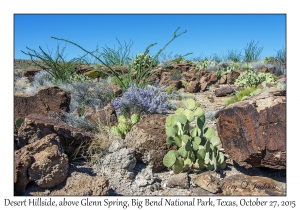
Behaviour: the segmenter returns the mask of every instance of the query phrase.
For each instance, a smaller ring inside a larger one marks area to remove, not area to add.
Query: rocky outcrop
[[[18,131],[18,148],[21,148],[26,145],[34,142],[44,137],[49,134],[55,133],[60,137],[61,141],[60,144],[70,152],[75,151],[73,150],[79,147],[79,146],[88,145],[88,144],[93,136],[90,132],[84,132],[83,130],[69,126],[55,119],[35,114],[29,114],[25,119]]]
[[[171,147],[166,142],[165,125],[166,115],[153,114],[155,115],[145,115],[141,117],[140,121],[136,124],[126,136],[125,140],[127,148],[134,148],[137,160],[149,165],[151,164],[153,167],[153,172],[158,172],[165,168],[162,162],[164,156],[168,151]]]
[[[241,72],[233,71],[229,73],[228,72],[226,79],[227,77],[227,84],[234,84],[235,80],[239,77],[240,73]]]
[[[58,136],[54,134],[51,134],[31,144],[26,146],[19,150],[15,151],[14,158],[14,187],[15,195],[20,195],[25,192],[25,188],[30,181],[34,181],[39,187],[44,188],[50,188],[55,186],[63,182],[67,176],[68,168],[68,159],[67,155],[62,152],[60,144],[60,140]]]
[[[286,105],[284,96],[276,96],[277,90],[271,88],[262,93],[245,101],[233,104],[222,110],[217,113],[216,116],[218,118],[217,125],[218,134],[222,142],[222,145],[228,155],[229,154],[232,159],[241,165],[248,167],[266,167],[276,169],[286,169]]]
[[[71,98],[71,94],[66,92],[58,87],[45,87],[41,89],[34,95],[14,94],[14,121],[19,118],[23,118],[32,113],[43,115],[47,115],[49,111],[53,112],[58,113],[62,110],[68,113]]]
[[[188,86],[187,88],[187,92],[191,93],[195,93],[200,91],[201,85],[200,87],[200,82],[198,81],[191,81]]]

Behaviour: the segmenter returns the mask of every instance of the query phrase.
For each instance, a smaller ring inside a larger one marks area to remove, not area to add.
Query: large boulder
[[[152,115],[145,115],[141,117],[140,121],[136,124],[126,136],[125,140],[127,148],[134,148],[137,160],[142,162],[147,165],[153,165],[152,172],[158,172],[165,168],[162,161],[164,156],[171,148],[166,142],[165,123],[167,116],[163,115],[156,114]]]
[[[218,118],[217,125],[218,134],[226,153],[230,155],[232,159],[241,165],[248,167],[264,167],[276,169],[286,169],[286,108],[285,97],[278,95],[278,90],[270,88],[266,91],[248,100],[233,104],[220,111],[216,114],[216,118]]]
[[[36,113],[42,115],[47,115],[49,111],[53,112],[58,113],[62,110],[68,113],[71,98],[71,94],[63,90],[58,87],[45,87],[41,89],[34,95],[16,94],[14,96],[14,121],[19,118],[23,118],[28,115],[32,113]]]
[[[14,156],[14,187],[15,195],[20,195],[25,192],[25,188],[30,181],[34,181],[39,187],[44,188],[50,188],[55,186],[63,182],[67,176],[68,170],[68,164],[69,164],[67,155],[62,152],[60,144],[60,140],[58,136],[54,134],[50,134],[39,140],[31,144],[26,146],[19,150],[15,151]]]
[[[83,131],[83,130],[69,126],[53,118],[46,117],[41,115],[33,114],[29,114],[25,119],[18,131],[18,148],[21,148],[26,145],[34,142],[44,137],[49,134],[56,133],[61,139],[61,143],[64,148],[71,152],[80,146],[88,145],[93,136],[91,133]]]

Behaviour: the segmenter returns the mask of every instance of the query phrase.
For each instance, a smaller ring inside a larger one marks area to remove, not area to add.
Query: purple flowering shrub
[[[168,95],[157,83],[152,86],[144,87],[146,88],[139,88],[135,85],[132,85],[127,91],[123,93],[122,97],[115,98],[112,102],[113,105],[116,110],[120,109],[121,112],[129,114],[137,113],[138,114],[146,114],[163,113],[167,113],[169,104],[168,99]]]

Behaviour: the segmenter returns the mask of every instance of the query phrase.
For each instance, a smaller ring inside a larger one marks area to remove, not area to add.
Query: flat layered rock
[[[225,152],[230,155],[230,157],[240,165],[248,167],[266,167],[276,169],[286,169],[286,108],[285,97],[281,96],[274,96],[274,90],[271,89],[248,100],[233,104],[218,112],[215,116],[218,118],[217,125],[218,134],[221,140]]]

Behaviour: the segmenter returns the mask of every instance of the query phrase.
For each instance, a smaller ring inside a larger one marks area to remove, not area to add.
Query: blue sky
[[[120,40],[122,44],[131,40],[133,44],[130,52],[134,55],[145,50],[148,45],[157,42],[158,44],[151,48],[150,54],[154,54],[168,42],[173,36],[173,32],[180,26],[178,33],[188,30],[187,32],[176,39],[166,48],[165,53],[182,54],[192,52],[191,58],[202,55],[206,56],[210,56],[215,53],[219,55],[226,55],[229,50],[243,51],[247,44],[252,40],[264,49],[261,54],[262,59],[267,56],[272,56],[276,55],[276,50],[279,50],[286,46],[286,14],[267,14],[263,15],[253,14],[181,14],[174,15],[150,14],[134,14],[130,15],[126,14],[98,14],[88,15],[82,14],[78,15],[65,14],[67,15],[51,14],[20,14],[16,13],[14,16],[14,58],[19,59],[29,59],[29,57],[21,52],[21,50],[26,51],[26,46],[37,51],[39,46],[46,50],[47,46],[55,52],[58,41],[50,37],[53,36],[70,40],[80,45],[88,50],[94,50],[98,44],[99,48],[107,46],[110,47],[118,46],[116,38]],[[65,53],[68,59],[85,54],[78,48],[68,43]]]

